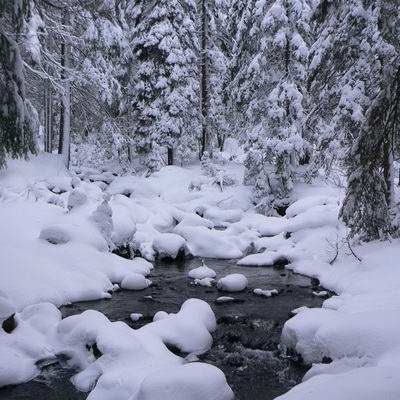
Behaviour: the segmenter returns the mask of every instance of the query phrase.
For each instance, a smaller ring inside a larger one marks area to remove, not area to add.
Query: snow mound
[[[218,399],[224,400],[233,399],[233,395],[222,372],[217,368],[203,363],[187,364],[185,360],[175,355],[166,347],[173,344],[185,352],[198,354],[207,350],[212,344],[211,332],[216,329],[215,317],[209,305],[199,299],[190,299],[185,302],[177,314],[168,315],[135,331],[123,322],[110,322],[107,317],[99,312],[91,310],[61,320],[61,312],[51,303],[43,303],[26,307],[24,311],[15,315],[16,327],[10,334],[0,330],[0,351],[5,357],[0,357],[0,386],[21,383],[34,377],[40,372],[37,365],[48,360],[54,360],[56,356],[67,358],[70,364],[81,371],[71,378],[73,383],[80,391],[90,392],[88,399],[151,399],[155,398],[176,399],[192,398],[201,400]],[[132,314],[133,319],[141,318],[139,314]],[[159,394],[168,387],[167,394]]]
[[[248,284],[248,280],[247,279],[244,275],[238,273],[234,274],[231,274],[224,277],[217,281],[217,288],[222,291],[233,292],[238,292],[243,291],[247,288]]]
[[[365,367],[348,371],[340,374],[327,375],[321,375],[312,380],[307,381],[289,391],[287,394],[277,397],[276,400],[299,400],[322,399],[327,400],[350,399],[377,400],[377,399],[394,400],[399,399],[400,391],[399,385],[400,379],[400,368]]]
[[[205,264],[203,259],[201,266],[193,269],[188,273],[188,277],[193,279],[197,279],[200,280],[206,278],[215,278],[217,273],[206,265]]]
[[[132,272],[131,272],[125,276],[120,285],[122,289],[133,290],[142,290],[147,288],[152,285],[152,282],[144,277],[144,276],[138,273]]]
[[[156,251],[160,258],[170,257],[174,259],[178,256],[179,252],[184,248],[186,242],[185,239],[178,235],[173,233],[162,233],[157,235],[153,242],[153,247],[155,251]]]
[[[290,250],[285,252],[281,251],[271,251],[267,250],[262,253],[254,254],[249,255],[238,261],[237,265],[248,266],[272,266],[277,263],[281,261],[287,262],[289,258],[287,254],[292,252]]]
[[[162,370],[158,371],[146,377],[142,384],[137,397],[138,400],[152,400],[156,399],[169,400],[206,400],[210,399],[217,400],[232,400],[234,396],[232,391],[227,384],[224,374],[217,368],[209,364],[189,363],[174,369]]]

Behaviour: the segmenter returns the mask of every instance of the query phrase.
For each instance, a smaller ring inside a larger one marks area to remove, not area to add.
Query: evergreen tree
[[[35,110],[27,98],[26,92],[25,71],[22,54],[25,46],[29,46],[29,40],[35,41],[35,31],[29,32],[29,26],[36,28],[35,24],[29,25],[29,21],[37,18],[33,2],[27,1],[14,1],[1,1],[0,6],[0,168],[4,168],[6,164],[6,157],[10,156],[14,158],[26,157],[29,152],[35,152],[35,137],[38,132],[37,117]]]
[[[135,122],[134,141],[138,153],[146,154],[151,152],[152,141],[167,149],[169,166],[174,163],[175,149],[179,151],[178,157],[184,158],[187,153],[195,150],[199,133],[199,101],[198,94],[199,88],[197,67],[198,63],[197,55],[199,48],[194,21],[195,17],[195,3],[190,0],[163,0],[156,2],[150,2],[143,4],[138,17],[140,21],[133,32],[133,49],[136,60],[136,69],[133,79],[135,84],[134,88],[132,106]]]
[[[315,17],[318,24],[318,39],[313,47],[310,68],[311,90],[315,97],[321,101],[321,108],[316,115],[328,128],[319,143],[320,151],[330,163],[327,168],[336,160],[347,169],[348,185],[340,216],[350,228],[352,236],[356,235],[364,240],[383,238],[394,232],[391,211],[394,204],[393,187],[393,157],[398,134],[400,103],[400,70],[399,21],[395,16],[399,11],[399,5],[392,1],[382,1],[374,3],[364,0],[353,0],[348,2],[321,2]]]
[[[311,9],[307,1],[289,0],[257,2],[254,7],[243,9],[236,45],[239,49],[244,47],[244,40],[251,39],[258,46],[246,55],[247,63],[240,58],[238,50],[235,51],[236,57],[232,66],[236,70],[234,94],[234,100],[244,114],[244,125],[248,139],[246,145],[247,152],[245,181],[254,185],[254,200],[264,212],[269,212],[275,207],[285,202],[296,178],[299,163],[304,162],[310,146],[303,128],[307,113],[308,101],[306,86],[306,67],[311,33],[309,18]]]

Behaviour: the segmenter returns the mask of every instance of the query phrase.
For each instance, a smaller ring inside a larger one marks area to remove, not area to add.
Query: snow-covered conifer
[[[166,148],[168,153],[168,164],[174,164],[175,150],[181,145],[179,151],[182,158],[189,151],[194,151],[196,146],[199,132],[199,99],[198,95],[199,87],[197,66],[199,61],[197,57],[199,46],[195,26],[195,2],[190,0],[163,0],[149,4],[143,4],[138,17],[140,21],[132,33],[133,37],[133,49],[136,59],[136,70],[133,77],[134,85],[132,107],[134,118],[134,126],[133,139],[138,153],[145,154],[149,152],[151,142],[155,142],[159,145]]]
[[[358,235],[361,239],[368,240],[386,237],[395,230],[391,223],[391,210],[394,205],[393,186],[393,161],[400,117],[400,56],[399,36],[400,27],[398,19],[394,17],[399,11],[399,5],[391,1],[380,2],[376,4],[360,0],[354,0],[346,2],[321,2],[315,16],[317,23],[317,39],[311,50],[310,76],[311,92],[321,107],[315,114],[314,123],[316,127],[322,122],[327,128],[320,137],[319,151],[323,158],[316,166],[325,166],[328,170],[335,161],[347,169],[348,184],[341,212],[341,216],[351,230],[351,235]]]
[[[236,73],[233,82],[233,100],[244,113],[244,120],[241,124],[247,134],[248,140],[247,145],[246,176],[249,183],[259,182],[254,189],[255,202],[260,203],[264,194],[261,187],[265,187],[265,196],[274,197],[274,201],[267,202],[272,206],[280,202],[284,202],[296,179],[298,165],[303,161],[310,146],[304,128],[304,122],[307,114],[308,100],[306,85],[306,69],[311,33],[309,22],[311,8],[308,1],[286,0],[256,2],[253,9],[248,8],[243,10],[241,23],[238,32],[238,38],[242,41],[249,37],[257,44],[245,61],[237,55],[231,66]],[[260,186],[259,173],[268,181]],[[236,46],[244,47],[244,43],[237,41]]]
[[[34,19],[38,16],[33,3],[29,1],[13,1],[2,2],[0,9],[0,168],[5,167],[6,163],[6,157],[10,156],[14,158],[27,156],[28,152],[35,151],[35,137],[38,132],[37,117],[36,111],[27,97],[25,69],[22,53],[30,44],[30,40],[35,41],[37,25],[33,24],[29,25],[27,21]]]

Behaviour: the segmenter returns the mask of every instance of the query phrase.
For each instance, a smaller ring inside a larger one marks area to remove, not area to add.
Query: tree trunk
[[[62,154],[63,161],[66,167],[69,168],[70,158],[70,101],[71,91],[69,77],[69,72],[71,61],[71,45],[68,38],[64,38],[61,47],[61,62],[62,68],[61,75],[63,82],[63,87],[61,112],[59,146],[59,154]],[[69,22],[68,12],[66,12],[63,17],[63,21],[65,25]]]
[[[45,105],[44,108],[44,118],[45,122],[44,131],[44,148],[45,152],[52,153],[52,140],[53,136],[52,121],[52,94],[50,82],[46,82],[45,86],[44,101]]]
[[[168,156],[168,165],[174,165],[174,149],[172,148],[168,148],[167,152]]]
[[[388,138],[383,145],[383,174],[386,185],[386,198],[387,204],[389,209],[393,207],[395,203],[394,184],[394,170],[393,155],[392,146]]]
[[[209,142],[209,129],[208,124],[209,102],[209,65],[208,42],[208,26],[209,22],[208,11],[208,0],[202,0],[201,6],[202,24],[201,53],[201,91],[200,95],[201,101],[202,129],[202,133],[200,155],[200,159],[204,152],[209,150],[210,143]]]

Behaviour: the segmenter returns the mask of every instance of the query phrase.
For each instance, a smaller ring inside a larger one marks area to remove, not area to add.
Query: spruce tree
[[[320,101],[321,107],[315,115],[316,126],[322,126],[321,121],[326,128],[319,141],[319,151],[324,155],[326,168],[332,168],[335,162],[346,168],[348,181],[345,197],[340,215],[350,229],[350,235],[359,237],[362,241],[388,237],[399,229],[392,224],[393,219],[392,215],[394,203],[393,176],[393,161],[398,132],[400,111],[400,69],[399,22],[397,18],[399,7],[396,2],[388,1],[373,4],[369,1],[353,0],[348,2],[321,2],[315,16],[317,24],[317,40],[313,46],[310,67],[310,88],[317,101]]]
[[[143,4],[138,16],[139,22],[133,32],[133,41],[132,46],[136,61],[136,69],[133,79],[135,85],[133,93],[132,108],[134,119],[134,140],[137,153],[145,155],[152,151],[152,142],[167,149],[168,159],[168,164],[174,164],[175,154],[180,158],[184,158],[188,152],[195,151],[199,134],[200,121],[198,112],[199,104],[198,57],[199,45],[195,25],[195,2],[190,0],[163,0],[156,2],[150,2]]]
[[[264,212],[269,212],[287,201],[287,197],[297,177],[298,167],[311,147],[304,129],[304,124],[307,114],[308,100],[306,86],[306,69],[311,33],[309,22],[311,8],[307,1],[285,0],[257,2],[254,7],[243,8],[241,24],[239,24],[238,37],[242,42],[236,41],[236,48],[245,48],[245,40],[257,44],[246,56],[245,61],[237,49],[231,70],[236,74],[233,81],[233,100],[244,115],[244,120],[240,124],[246,132],[247,139],[246,146],[247,152],[245,181],[253,185],[254,200]]]
[[[26,95],[26,79],[22,53],[27,42],[27,21],[36,17],[33,3],[29,1],[2,1],[0,5],[0,168],[4,168],[6,164],[6,158],[9,156],[13,158],[26,157],[28,153],[35,151],[35,140],[38,129],[36,112]]]

